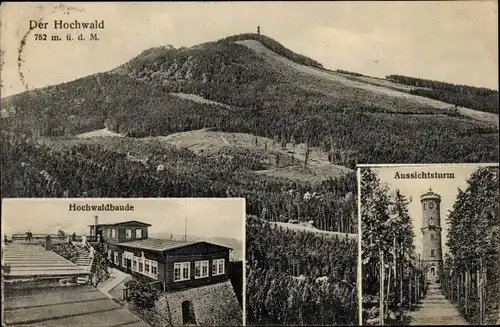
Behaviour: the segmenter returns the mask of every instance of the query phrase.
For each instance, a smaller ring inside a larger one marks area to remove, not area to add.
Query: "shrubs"
[[[133,302],[133,304],[140,308],[145,309],[153,308],[155,306],[155,302],[159,299],[160,295],[160,291],[155,288],[149,284],[145,284],[138,281],[134,279],[125,282],[125,286],[128,288],[128,292],[127,302]]]
[[[74,262],[77,260],[78,256],[78,252],[77,252],[75,247],[71,244],[62,244],[60,245],[54,245],[53,251],[69,261]]]

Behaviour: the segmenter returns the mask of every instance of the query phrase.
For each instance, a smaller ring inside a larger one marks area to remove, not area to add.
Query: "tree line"
[[[363,316],[364,324],[376,324],[404,323],[404,310],[411,310],[411,306],[417,302],[425,293],[426,289],[425,276],[425,267],[417,260],[413,243],[414,235],[411,219],[408,212],[409,201],[398,189],[392,194],[386,185],[382,184],[376,172],[369,168],[362,168],[360,180],[361,186],[361,216],[363,273],[362,278],[363,292]]]
[[[498,90],[494,90],[482,87],[476,87],[465,85],[460,85],[449,83],[399,75],[388,75],[386,78],[397,83],[418,87],[409,92],[412,94],[423,96],[455,105],[486,112],[499,113],[499,94]]]
[[[446,294],[449,299],[457,304],[458,308],[469,322],[473,324],[497,324],[500,299],[500,231],[499,208],[499,167],[482,167],[473,172],[469,178],[465,190],[459,190],[453,207],[447,218],[449,224],[447,245],[449,249],[449,254],[445,259],[444,271],[441,277],[447,290]],[[447,285],[450,280],[455,283]]]
[[[179,148],[153,140],[149,141],[118,138],[105,138],[97,140],[87,140],[75,139],[44,144],[2,133],[2,196],[7,197],[246,197],[247,213],[262,215],[272,221],[286,221],[293,219],[304,221],[313,220],[320,229],[348,232],[354,232],[358,229],[354,215],[356,184],[354,174],[328,179],[316,184],[260,175],[238,165],[246,158],[233,158],[198,155],[187,149]],[[313,198],[305,195],[314,193],[318,195]]]

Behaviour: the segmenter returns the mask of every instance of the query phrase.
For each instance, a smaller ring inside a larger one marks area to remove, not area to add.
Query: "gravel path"
[[[469,325],[465,319],[461,316],[456,307],[445,298],[441,290],[437,284],[430,284],[427,295],[419,305],[419,309],[416,311],[412,311],[410,315],[410,325]]]

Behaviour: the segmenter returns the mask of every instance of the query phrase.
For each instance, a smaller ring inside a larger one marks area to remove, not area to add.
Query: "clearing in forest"
[[[106,136],[113,137],[121,137],[122,135],[111,131],[106,128],[103,129],[91,131],[84,133],[78,134],[77,137],[81,138],[100,137],[108,137]]]
[[[171,134],[171,135],[159,137],[161,140],[180,147],[188,148],[198,153],[202,153],[206,155],[214,154],[218,154],[226,152],[230,155],[230,149],[243,150],[248,150],[248,154],[257,153],[270,166],[269,169],[257,171],[257,173],[274,176],[279,176],[295,180],[299,179],[318,180],[344,175],[350,171],[348,168],[330,163],[326,153],[319,148],[315,147],[309,147],[309,156],[307,168],[304,170],[304,164],[306,148],[305,144],[299,144],[287,143],[285,149],[282,149],[280,142],[276,142],[269,138],[242,133],[230,133],[214,131],[207,129],[191,131]],[[294,163],[285,167],[276,167],[275,162],[277,153],[281,160],[292,160]]]

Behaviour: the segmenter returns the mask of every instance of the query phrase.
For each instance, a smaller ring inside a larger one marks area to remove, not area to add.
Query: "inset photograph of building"
[[[2,258],[2,273],[4,294],[4,322],[8,325],[88,326],[90,321],[94,326],[117,326],[242,325],[243,318],[244,240],[245,199],[173,199],[4,199],[2,205],[2,227],[3,237]]]
[[[362,325],[460,325],[471,324],[490,325],[498,324],[500,291],[500,225],[498,208],[499,198],[499,165],[479,164],[454,165],[416,165],[362,166],[358,168],[359,188],[359,214],[361,230],[362,290]]]

